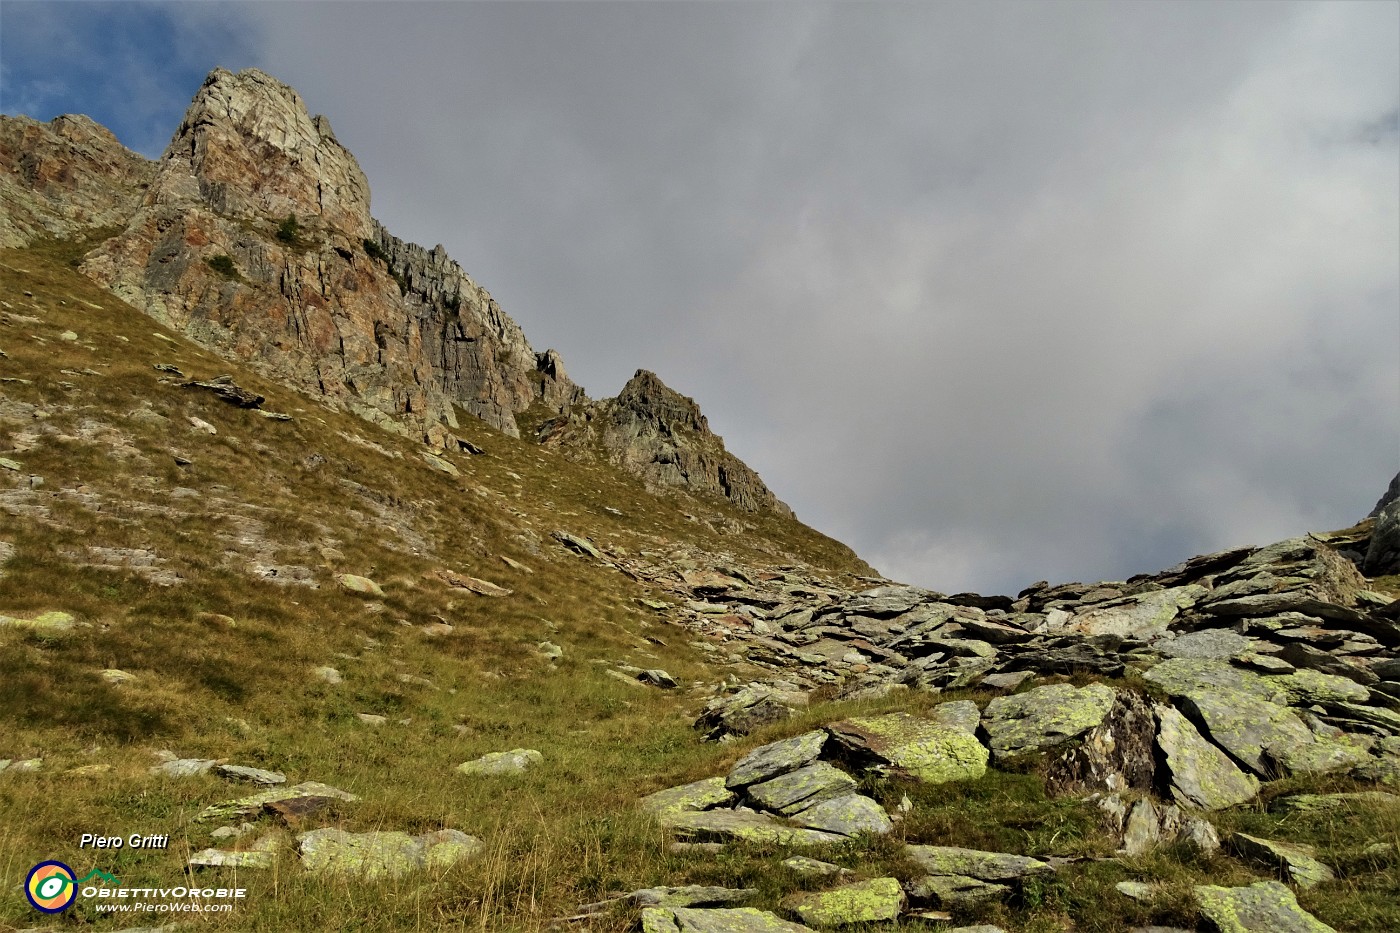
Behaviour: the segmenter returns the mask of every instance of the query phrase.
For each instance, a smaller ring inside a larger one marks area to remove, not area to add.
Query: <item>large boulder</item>
[[[1086,733],[1081,743],[1050,760],[1045,774],[1047,791],[1053,794],[1085,794],[1095,791],[1116,793],[1128,790],[1148,791],[1152,788],[1156,769],[1154,750],[1156,723],[1151,703],[1138,693],[1122,692],[1118,696],[1105,719]]]
[[[724,782],[727,787],[740,788],[767,780],[781,774],[799,769],[815,760],[821,752],[829,735],[821,729],[761,746],[748,753],[734,765]]]
[[[1195,887],[1195,896],[1201,912],[1219,933],[1337,933],[1333,928],[1323,923],[1299,905],[1292,891],[1278,881],[1263,881],[1245,887],[1229,888],[1211,885]]]
[[[845,926],[854,924],[888,922],[898,919],[904,905],[904,893],[898,880],[890,876],[846,885],[826,891],[798,895],[788,902],[788,906],[803,922],[821,927]]]
[[[1112,688],[1096,683],[1080,688],[1065,683],[1034,688],[1024,693],[993,698],[983,711],[982,726],[988,736],[992,754],[999,760],[1022,753],[1039,751],[1065,743],[1102,724],[1116,701],[1116,693]]]
[[[906,713],[894,713],[880,716],[854,718],[827,726],[836,754],[864,768],[872,768],[927,783],[940,783],[981,777],[986,771],[988,751],[974,736],[962,728],[940,724]]]
[[[1243,772],[1217,747],[1204,739],[1186,717],[1170,706],[1161,706],[1156,711],[1159,727],[1156,741],[1164,762],[1168,790],[1171,796],[1180,803],[1208,810],[1216,810],[1238,805],[1254,798],[1258,794],[1259,782],[1253,776]]]

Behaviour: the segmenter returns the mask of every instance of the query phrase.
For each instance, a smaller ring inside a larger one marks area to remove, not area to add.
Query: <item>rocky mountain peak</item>
[[[637,474],[654,486],[691,488],[719,495],[748,511],[772,510],[791,515],[791,510],[768,489],[756,472],[726,450],[722,438],[713,433],[695,401],[670,389],[653,372],[639,369],[616,397],[601,404],[601,441],[613,462]]]
[[[336,139],[326,118],[311,115],[297,91],[256,69],[234,73],[218,67],[207,76],[163,156],[163,162],[179,164],[197,178],[201,194],[218,212],[227,216],[316,219],[325,226],[362,240],[372,234],[369,185],[355,158]]]
[[[614,406],[619,415],[630,416],[637,421],[650,422],[669,428],[678,427],[704,434],[711,433],[706,419],[693,399],[683,396],[667,387],[657,375],[650,371],[639,369],[614,399]]]
[[[136,209],[155,171],[146,159],[122,146],[109,130],[84,115],[62,115],[45,124],[23,116],[0,118],[0,205],[0,247],[22,247],[41,237],[69,239],[88,229],[123,225]]]

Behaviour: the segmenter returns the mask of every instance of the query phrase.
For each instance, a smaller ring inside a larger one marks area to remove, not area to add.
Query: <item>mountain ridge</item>
[[[49,163],[62,162],[59,139],[41,140],[43,123],[8,123],[0,133],[0,160],[17,169],[2,179],[16,218],[0,229],[0,244],[25,245],[40,232],[72,238],[102,227],[121,227],[82,258],[79,269],[115,294],[227,356],[253,361],[263,373],[329,398],[384,429],[420,437],[436,449],[451,449],[460,411],[515,437],[524,412],[586,421],[616,408],[607,399],[595,403],[568,376],[557,351],[535,352],[516,322],[440,246],[429,249],[396,237],[370,215],[370,186],[353,155],[336,140],[328,118],[310,114],[297,91],[255,68],[236,73],[216,68],[205,80],[160,159],[148,164],[88,118],[57,117],[48,129],[61,140],[76,136],[93,157],[75,160],[76,145],[63,153],[69,186],[54,186],[34,165],[36,151],[47,148]],[[684,449],[649,442],[648,449],[617,449],[636,433],[611,429],[602,436],[608,459],[665,487],[693,488],[729,498],[746,510],[786,509],[753,471],[731,455],[701,416],[688,432]],[[632,408],[641,421],[656,424],[661,414]],[[692,469],[672,469],[681,460]]]

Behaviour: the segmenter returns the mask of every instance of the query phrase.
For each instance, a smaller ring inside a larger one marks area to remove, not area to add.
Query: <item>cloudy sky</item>
[[[445,247],[520,323],[536,348],[554,347],[593,397],[612,396],[639,366],[699,401],[717,432],[810,524],[848,543],[887,575],[948,591],[1013,592],[1038,578],[1095,580],[1160,569],[1199,552],[1345,526],[1367,513],[1400,463],[1400,3],[657,3],[49,4],[6,0],[0,8],[0,110],[42,118],[84,111],[145,155],[158,156],[208,69],[258,67],[295,86],[359,159],[372,184],[374,213],[402,238]]]

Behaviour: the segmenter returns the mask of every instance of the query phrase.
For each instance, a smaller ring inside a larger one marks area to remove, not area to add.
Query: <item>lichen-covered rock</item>
[[[337,582],[342,589],[352,594],[381,598],[385,595],[378,583],[369,578],[353,574],[345,573],[337,576]]]
[[[856,788],[856,781],[848,775],[826,762],[816,762],[747,788],[748,797],[760,807],[789,816],[822,801],[851,793]]]
[[[658,816],[671,813],[704,811],[729,805],[735,800],[736,794],[727,788],[724,778],[716,777],[658,791],[641,799],[640,806]]]
[[[488,753],[477,759],[460,764],[456,769],[459,773],[478,775],[499,775],[518,774],[543,761],[543,753],[533,749],[518,748],[508,751]]]
[[[669,812],[658,816],[659,822],[683,840],[728,842],[743,841],[761,844],[794,845],[820,845],[842,841],[847,837],[833,833],[785,825],[773,816],[750,810],[709,810],[701,812],[691,811]]]
[[[1358,792],[1317,795],[1311,794],[1297,794],[1275,799],[1271,805],[1271,810],[1282,813],[1305,813],[1328,812],[1340,809],[1351,809],[1366,810],[1381,806],[1400,806],[1400,796],[1380,791],[1363,791]]]
[[[1067,684],[1046,685],[1017,695],[996,697],[989,702],[983,712],[982,725],[988,736],[992,754],[999,759],[1022,753],[1042,750],[1074,739],[1102,723],[1115,703],[1116,693],[1112,688],[1096,683],[1080,688]]]
[[[905,713],[893,713],[880,716],[855,718],[836,723],[827,727],[839,755],[865,768],[875,768],[926,783],[937,783],[978,778],[985,774],[989,751],[974,736],[961,728],[947,726]]]
[[[319,782],[304,782],[290,787],[276,788],[244,798],[208,806],[195,817],[195,821],[227,820],[249,816],[258,813],[267,805],[305,797],[320,797],[354,803],[360,799],[354,795]]]
[[[908,845],[906,851],[909,857],[930,875],[963,875],[985,881],[1006,881],[1053,873],[1052,866],[1042,861],[1028,857],[948,846]]]
[[[910,899],[930,902],[940,906],[950,906],[973,903],[984,900],[1003,898],[1012,892],[1011,886],[990,882],[964,875],[949,874],[945,875],[928,875],[910,882],[905,886]]]
[[[47,611],[27,617],[12,616],[0,614],[0,627],[8,626],[17,628],[21,628],[43,633],[58,633],[70,631],[77,625],[71,614],[61,611]]]
[[[849,836],[862,832],[881,834],[888,833],[894,827],[888,815],[880,805],[871,798],[856,794],[848,794],[824,800],[791,815],[792,822],[817,830]]]
[[[1202,914],[1222,933],[1337,933],[1333,928],[1323,923],[1299,905],[1292,891],[1278,881],[1263,881],[1244,887],[1196,886],[1195,896]]]
[[[964,700],[941,703],[928,712],[928,716],[933,722],[962,730],[975,735],[980,723],[981,711],[973,701]]]
[[[752,908],[724,908],[718,909],[649,907],[642,911],[642,933],[813,933],[810,927],[781,919],[773,913]]]
[[[348,875],[368,880],[399,877],[424,868],[442,870],[477,853],[481,847],[481,841],[455,830],[442,830],[417,836],[395,831],[351,833],[335,828],[324,828],[299,834],[297,838],[304,868],[313,873]]]
[[[1143,640],[1163,634],[1181,610],[1191,607],[1206,591],[1203,587],[1193,584],[1121,598],[1077,613],[1065,629],[1085,635],[1112,635]]]
[[[1242,857],[1261,862],[1285,871],[1290,880],[1300,887],[1306,888],[1335,878],[1334,872],[1326,865],[1316,859],[1314,850],[1310,847],[1265,839],[1237,831],[1230,836],[1229,841],[1231,848]]]
[[[1291,704],[1298,706],[1347,702],[1366,703],[1370,697],[1370,691],[1350,678],[1309,669],[1299,669],[1291,673],[1273,678],[1274,684],[1284,690]]]
[[[724,782],[728,788],[742,788],[803,767],[816,760],[827,740],[827,733],[821,729],[755,748],[738,761],[730,771]]]
[[[1166,769],[1166,777],[1172,798],[1184,804],[1208,810],[1221,809],[1238,805],[1254,798],[1259,791],[1259,782],[1255,777],[1240,770],[1219,748],[1202,738],[1193,724],[1177,710],[1169,706],[1157,707],[1158,731],[1156,741]]]
[[[1173,697],[1186,697],[1201,693],[1246,693],[1265,700],[1278,700],[1286,697],[1286,691],[1276,678],[1265,677],[1251,671],[1241,669],[1221,660],[1211,659],[1174,658],[1154,666],[1144,675],[1145,679],[1163,688]]]
[[[1153,645],[1155,649],[1170,658],[1227,659],[1253,652],[1257,644],[1256,640],[1232,631],[1220,629],[1206,629],[1161,640]]]
[[[1257,775],[1271,777],[1269,757],[1286,759],[1297,747],[1309,745],[1316,741],[1311,731],[1296,714],[1287,708],[1246,693],[1210,693],[1198,691],[1180,701],[1183,710],[1197,723],[1202,724],[1209,738]]]
[[[1368,749],[1350,736],[1344,734],[1335,738],[1317,736],[1312,743],[1285,742],[1277,745],[1270,745],[1265,750],[1265,758],[1276,770],[1285,775],[1313,774],[1347,770],[1366,763],[1371,757]]]
[[[794,897],[788,903],[788,907],[805,923],[821,927],[835,927],[861,923],[887,922],[897,919],[904,906],[904,893],[898,880],[889,876],[855,883],[825,891],[808,893]]]
[[[715,698],[708,703],[695,723],[695,728],[705,730],[707,739],[716,740],[726,735],[746,735],[763,726],[790,718],[796,709],[807,705],[807,696],[799,692],[779,689],[758,684],[752,684],[732,694]]]

